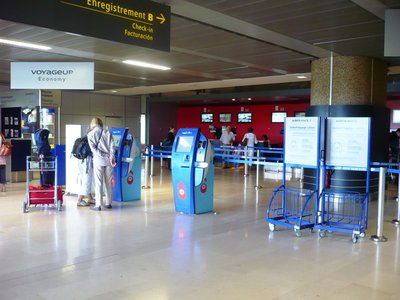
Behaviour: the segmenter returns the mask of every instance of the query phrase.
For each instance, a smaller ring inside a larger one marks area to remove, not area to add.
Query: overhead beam
[[[351,0],[351,1],[364,9],[369,12],[373,14],[379,18],[383,20],[385,20],[385,9],[387,9],[387,8],[384,4],[377,0]]]
[[[171,0],[169,4],[171,8],[171,13],[179,16],[193,20],[232,32],[254,39],[286,48],[296,52],[301,53],[318,58],[324,58],[332,55],[331,51],[322,48],[267,29],[241,20],[206,8],[183,0]],[[334,52],[333,55],[337,55]]]

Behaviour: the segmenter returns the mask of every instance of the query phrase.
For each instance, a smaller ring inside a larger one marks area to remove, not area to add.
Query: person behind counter
[[[235,136],[233,132],[231,131],[231,127],[229,126],[227,126],[223,132],[220,138],[220,141],[222,145],[222,147],[228,147],[232,146],[235,140]],[[223,168],[229,168],[229,164],[228,164],[224,162],[223,164]],[[229,154],[229,151],[225,151],[224,154]],[[225,157],[222,157],[223,161],[225,160]]]
[[[161,144],[162,149],[165,150],[171,150],[174,142],[175,137],[174,132],[175,134],[175,127],[173,126],[171,126],[166,137]],[[168,169],[171,169],[171,159],[165,159],[167,166]]]
[[[271,148],[271,143],[267,135],[265,134],[263,134],[262,137],[262,141],[259,141],[259,145],[258,146],[266,148]]]

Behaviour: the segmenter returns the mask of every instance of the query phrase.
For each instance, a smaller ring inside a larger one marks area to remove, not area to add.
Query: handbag
[[[3,134],[1,134],[2,142],[0,149],[0,156],[10,156],[11,154],[11,150],[13,146],[12,144],[8,142]]]

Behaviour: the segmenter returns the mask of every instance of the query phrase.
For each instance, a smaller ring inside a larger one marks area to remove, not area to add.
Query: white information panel
[[[306,166],[310,166],[314,167],[318,166],[319,137],[320,125],[320,117],[287,117],[285,120],[285,127],[284,131],[285,137],[285,145],[284,149],[285,153],[285,163]]]
[[[11,62],[11,84],[11,89],[50,89],[61,90],[65,89],[88,90],[94,90],[94,62]]]
[[[327,118],[327,125],[326,156],[326,165],[331,166],[338,166],[348,168],[367,168],[368,166],[370,138],[370,118],[365,117],[355,118]]]

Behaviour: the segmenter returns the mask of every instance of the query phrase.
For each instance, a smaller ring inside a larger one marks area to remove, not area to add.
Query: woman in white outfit
[[[93,210],[100,211],[102,207],[109,209],[112,209],[111,201],[112,203],[112,184],[113,168],[116,164],[115,159],[115,144],[111,132],[103,128],[103,123],[100,118],[94,117],[91,122],[90,126],[91,130],[88,134],[88,139],[89,145],[93,154],[93,168],[95,185],[96,205],[90,209]],[[106,196],[106,200],[103,204],[103,185]]]
[[[242,143],[244,143],[246,139],[246,146],[248,146],[247,155],[247,156],[252,157],[254,156],[254,147],[258,142],[258,141],[254,133],[253,132],[253,128],[249,126],[248,131],[244,136],[242,140]],[[251,159],[250,160],[251,162]],[[251,166],[251,163],[250,164]]]
[[[79,193],[77,205],[79,207],[90,206],[90,204],[95,204],[95,201],[93,197],[93,188],[94,184],[93,183],[93,160],[91,156],[89,156],[82,160],[77,158],[78,162],[79,178],[78,177],[79,183]],[[88,198],[85,202],[84,198],[86,195]]]

